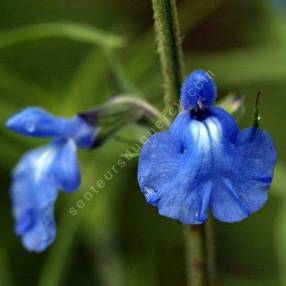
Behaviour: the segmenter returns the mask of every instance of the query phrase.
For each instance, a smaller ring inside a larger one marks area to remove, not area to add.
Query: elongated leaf
[[[32,41],[49,38],[58,37],[66,38],[72,40],[95,45],[99,45],[111,47],[121,47],[124,42],[122,38],[116,35],[103,31],[97,29],[91,26],[84,25],[71,23],[60,22],[58,23],[41,23],[13,29],[1,31],[0,34],[0,48],[6,48],[13,45],[25,42]]]

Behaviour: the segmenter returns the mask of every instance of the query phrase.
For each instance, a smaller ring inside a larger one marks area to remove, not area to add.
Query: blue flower
[[[271,137],[266,131],[258,128],[249,128],[241,131],[232,116],[222,109],[212,105],[217,95],[215,83],[208,73],[199,70],[190,75],[186,80],[182,89],[181,102],[184,109],[178,116],[167,131],[158,133],[150,137],[142,149],[139,162],[138,177],[139,185],[148,203],[158,208],[161,215],[177,220],[185,224],[203,224],[208,218],[208,210],[210,209],[214,217],[220,221],[232,223],[241,221],[262,208],[268,199],[268,193],[272,180],[277,158],[276,150]]]
[[[40,252],[44,250],[54,241],[56,234],[56,229],[54,215],[54,208],[59,190],[70,192],[74,191],[80,187],[80,172],[77,154],[77,147],[87,148],[91,148],[98,131],[99,130],[87,124],[82,118],[77,116],[67,119],[53,116],[43,109],[37,108],[28,108],[17,114],[7,121],[7,127],[15,131],[24,135],[40,137],[54,137],[53,142],[46,146],[31,151],[24,155],[16,167],[13,172],[13,183],[11,188],[11,192],[13,203],[13,212],[16,223],[15,231],[17,235],[21,236],[24,246],[31,251]]]

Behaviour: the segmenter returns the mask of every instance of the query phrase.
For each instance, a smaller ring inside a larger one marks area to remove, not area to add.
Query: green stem
[[[11,286],[13,285],[13,276],[12,276],[9,258],[7,255],[6,250],[2,249],[0,249],[0,285]]]
[[[213,224],[211,219],[209,219],[209,221],[204,225],[205,231],[205,241],[206,249],[205,251],[207,259],[206,269],[207,273],[206,276],[208,280],[207,281],[207,285],[210,286],[214,286],[216,283],[216,263],[215,246],[214,241],[215,241],[213,229]]]
[[[183,75],[183,58],[181,46],[181,41],[175,0],[152,0],[154,13],[155,27],[156,36],[161,63],[164,85],[165,101],[166,109],[176,106],[179,99]],[[188,260],[188,277],[190,286],[207,286],[214,285],[215,281],[215,263],[213,247],[213,240],[210,222],[206,224],[198,226],[188,226],[188,230],[186,233],[186,244]]]
[[[204,256],[203,246],[201,237],[203,232],[202,230],[203,226],[187,226],[185,234],[186,250],[188,272],[188,276],[189,286],[201,286],[205,285],[204,280],[204,268],[205,263]]]
[[[185,236],[187,252],[188,276],[189,286],[211,286],[215,285],[215,255],[213,241],[213,237],[211,221],[205,224],[199,225],[187,226]]]
[[[175,0],[152,0],[154,13],[155,29],[162,70],[163,77],[166,108],[168,108],[177,103],[180,97],[180,91],[183,75],[183,59],[181,45],[181,40],[179,32],[179,27]]]

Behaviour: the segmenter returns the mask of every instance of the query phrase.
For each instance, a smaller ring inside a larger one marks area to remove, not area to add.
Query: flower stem
[[[164,95],[166,106],[167,108],[178,102],[180,95],[180,91],[183,75],[183,59],[181,45],[181,39],[179,33],[179,28],[176,4],[175,0],[152,0],[153,6],[155,25],[155,30],[158,48],[158,52],[159,52],[162,70],[164,85]]]
[[[188,269],[189,269],[188,276],[189,286],[211,286],[215,285],[215,260],[213,240],[212,228],[211,221],[203,225],[195,225],[186,227],[186,235],[185,237],[186,241]]]
[[[175,0],[152,0],[154,14],[156,38],[158,47],[164,84],[164,96],[166,109],[176,106],[179,99],[183,76],[183,57],[177,12]],[[186,246],[188,261],[188,278],[190,286],[213,286],[215,282],[215,264],[213,243],[213,239],[210,222],[199,226],[188,226],[186,233]]]

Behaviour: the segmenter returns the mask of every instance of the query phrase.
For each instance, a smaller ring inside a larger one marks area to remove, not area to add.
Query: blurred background
[[[68,211],[113,165],[128,146],[111,139],[106,145],[93,151],[80,151],[83,186],[79,192],[72,194],[61,193],[56,212],[58,235],[54,244],[43,254],[28,253],[14,234],[9,193],[10,173],[22,154],[28,150],[47,141],[24,138],[5,129],[4,124],[9,116],[27,106],[41,106],[58,115],[71,116],[105,101],[119,91],[114,79],[115,72],[122,80],[121,91],[141,96],[158,107],[162,108],[162,88],[160,70],[152,26],[152,12],[151,1],[129,0],[82,0],[0,1],[0,179],[1,189],[0,212],[0,286],[25,285],[55,286],[60,285],[136,286],[169,285],[186,285],[185,257],[183,227],[178,223],[159,216],[157,210],[147,205],[138,188],[136,180],[137,160],[130,160],[98,194],[80,210],[77,216],[71,216]],[[286,150],[285,146],[286,98],[286,0],[180,0],[178,4],[185,56],[185,73],[201,68],[212,71],[218,84],[221,98],[229,92],[246,96],[246,113],[239,123],[243,127],[250,126],[255,95],[259,90],[263,94],[261,106],[263,128],[271,132],[275,139],[279,152],[279,162],[269,202],[263,210],[239,224],[215,223],[215,231],[219,285],[286,286],[286,191]],[[63,37],[51,37],[58,32],[40,33],[16,29],[23,26],[46,22],[82,24],[121,36],[125,39],[125,45],[108,52],[99,44],[86,43]],[[139,136],[143,130],[130,126],[121,132],[124,137],[131,133]],[[26,40],[21,38],[25,32],[29,34]]]

